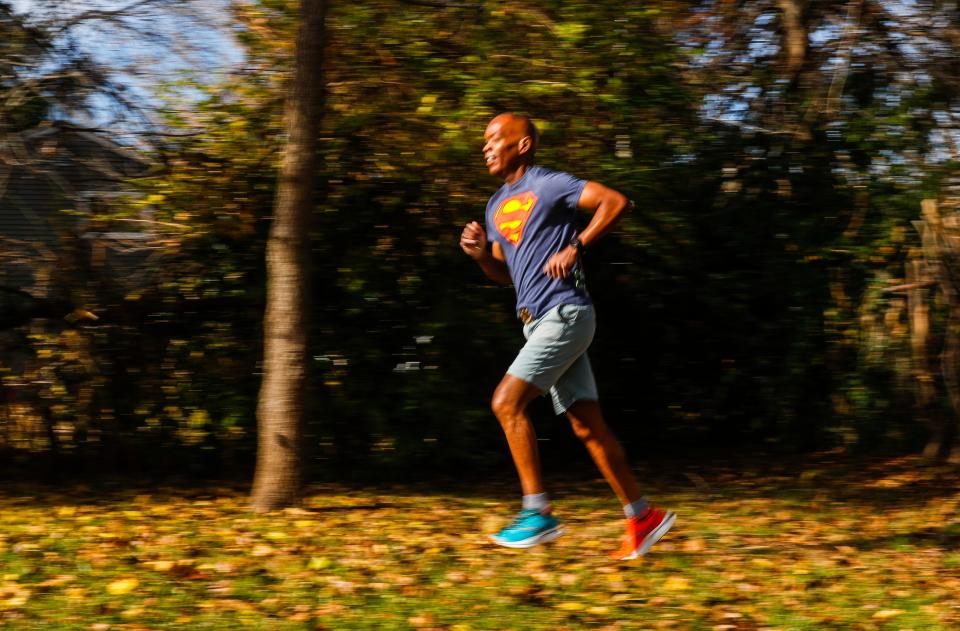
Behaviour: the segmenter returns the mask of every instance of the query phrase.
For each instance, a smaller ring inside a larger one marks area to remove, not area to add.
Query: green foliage
[[[620,189],[637,204],[617,235],[588,253],[588,278],[600,312],[600,330],[591,354],[609,417],[626,441],[773,441],[790,448],[912,438],[912,389],[903,300],[880,289],[902,280],[904,260],[919,241],[911,225],[922,198],[937,197],[956,156],[946,147],[956,98],[945,6],[920,3],[898,14],[871,3],[858,15],[845,3],[809,2],[800,22],[810,44],[799,66],[784,59],[780,3],[659,3],[655,6],[537,0],[523,3],[333,3],[328,19],[325,110],[317,209],[312,230],[314,262],[310,443],[317,463],[443,466],[450,461],[484,463],[504,452],[487,400],[521,340],[509,289],[490,287],[456,244],[463,223],[478,218],[498,182],[485,175],[480,155],[482,132],[489,118],[505,109],[530,113],[543,132],[538,161]],[[138,287],[104,299],[120,323],[100,343],[108,383],[125,375],[113,392],[132,432],[178,444],[251,446],[263,295],[263,252],[283,138],[280,123],[296,24],[296,2],[274,0],[234,5],[237,35],[247,54],[243,66],[215,86],[187,79],[164,87],[169,135],[153,155],[162,168],[139,182],[141,200],[100,217],[137,216],[148,208],[165,245]],[[557,438],[562,430],[545,422],[540,435]],[[908,33],[924,33],[910,48]]]
[[[444,459],[487,458],[499,450],[499,438],[491,430],[487,400],[518,339],[509,290],[485,287],[481,275],[461,254],[455,240],[463,223],[480,216],[487,197],[499,185],[483,173],[478,143],[488,118],[504,109],[531,111],[543,129],[543,161],[558,166],[591,165],[582,175],[605,181],[630,192],[642,207],[651,207],[655,185],[651,171],[686,140],[675,110],[687,111],[683,89],[657,86],[669,76],[670,51],[643,13],[603,9],[487,6],[482,12],[405,7],[402,20],[391,5],[373,3],[334,7],[327,24],[330,37],[321,187],[324,195],[314,223],[315,277],[314,454],[320,459],[375,458],[382,462],[443,464]],[[248,295],[259,295],[264,218],[268,220],[279,145],[278,127],[289,48],[293,29],[289,5],[242,5],[237,11],[249,56],[243,73],[210,91],[210,97],[170,122],[173,128],[200,133],[172,141],[162,156],[169,168],[141,184],[158,220],[189,225],[189,233],[177,235],[176,276],[163,285],[183,299],[196,297],[198,278],[211,278],[204,292],[225,292],[225,269],[236,276]],[[254,363],[256,348],[234,339],[228,344]],[[202,361],[189,374],[203,375]],[[230,235],[229,225],[248,230]],[[589,38],[587,49],[572,45]]]

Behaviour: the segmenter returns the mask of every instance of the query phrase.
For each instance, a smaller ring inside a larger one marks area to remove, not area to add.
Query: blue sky
[[[233,39],[228,11],[229,0],[182,0],[178,2],[160,0],[155,3],[144,3],[136,7],[133,16],[119,21],[92,20],[71,28],[68,35],[104,67],[110,70],[114,81],[125,86],[127,97],[147,104],[154,102],[155,87],[188,73],[202,80],[213,82],[243,61],[242,52]],[[73,17],[92,10],[112,11],[136,4],[136,0],[8,0],[16,12],[26,16],[30,22],[56,21]],[[94,119],[89,123],[102,124],[110,122],[110,111],[104,98],[100,104],[95,102]]]

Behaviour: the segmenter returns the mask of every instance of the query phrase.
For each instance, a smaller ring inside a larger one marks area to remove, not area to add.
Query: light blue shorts
[[[527,341],[507,371],[511,375],[534,385],[544,393],[549,391],[555,412],[562,415],[577,400],[599,400],[594,375],[586,352],[593,338],[596,326],[594,308],[589,305],[564,304],[552,308],[523,327],[523,333]]]

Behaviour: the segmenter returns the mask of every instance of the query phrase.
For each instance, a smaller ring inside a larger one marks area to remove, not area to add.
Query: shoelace
[[[534,509],[525,509],[520,511],[514,519],[510,526],[511,528],[518,526],[522,523],[528,518],[539,514],[539,512]]]

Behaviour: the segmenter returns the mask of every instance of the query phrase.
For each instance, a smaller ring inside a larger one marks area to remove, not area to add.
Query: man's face
[[[483,147],[483,154],[489,173],[494,176],[501,177],[514,170],[521,164],[521,142],[525,137],[517,121],[508,116],[498,116],[489,123],[484,135],[485,143]]]

